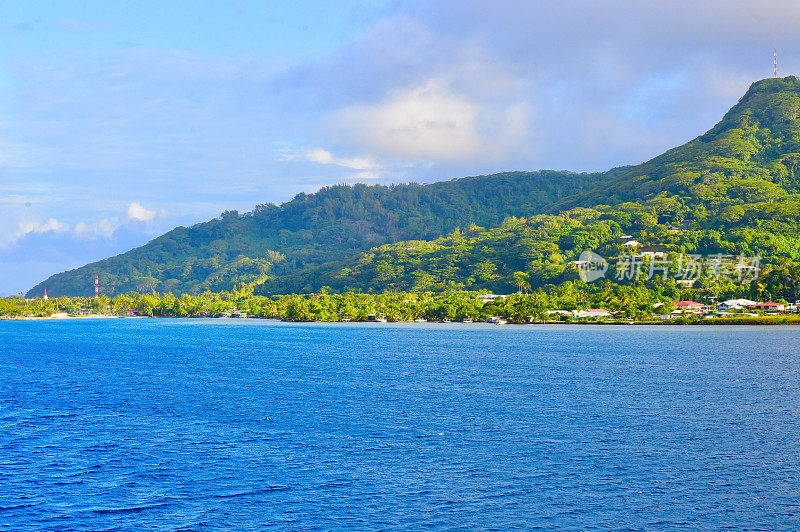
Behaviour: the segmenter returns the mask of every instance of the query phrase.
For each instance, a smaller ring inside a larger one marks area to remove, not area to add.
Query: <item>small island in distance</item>
[[[22,298],[5,298],[0,314],[7,317],[93,314],[210,317],[241,315],[301,321],[416,320],[500,320],[522,323],[554,321],[698,322],[794,322],[800,291],[800,80],[791,76],[757,81],[712,130],[645,163],[592,174],[553,171],[515,172],[464,178],[430,184],[330,186],[314,194],[300,194],[283,205],[260,205],[250,213],[224,212],[219,218],[190,227],[179,227],[135,250],[53,276],[34,287]],[[587,252],[601,259],[602,273],[587,277]],[[91,298],[93,275],[99,274],[103,297]]]

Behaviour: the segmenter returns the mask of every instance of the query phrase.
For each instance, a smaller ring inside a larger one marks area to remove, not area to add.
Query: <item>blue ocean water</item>
[[[291,324],[257,320],[118,319],[0,322],[0,527],[10,530],[423,529],[800,529],[800,329],[793,327],[495,326],[480,324]]]

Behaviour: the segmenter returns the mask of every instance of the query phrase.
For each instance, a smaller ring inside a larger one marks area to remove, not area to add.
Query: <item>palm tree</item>
[[[531,288],[531,286],[527,279],[529,278],[529,274],[521,271],[513,272],[513,276],[520,292],[528,292]]]

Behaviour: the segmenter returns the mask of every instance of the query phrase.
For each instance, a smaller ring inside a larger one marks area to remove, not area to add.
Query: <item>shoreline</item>
[[[0,316],[0,321],[58,321],[78,319],[114,319],[127,318],[127,316],[105,315],[76,315],[74,316]]]
[[[383,322],[363,320],[363,321],[288,320],[272,317],[257,317],[237,318],[189,316],[184,317],[170,316],[129,316],[107,315],[77,315],[73,316],[0,316],[0,321],[58,321],[81,320],[138,319],[212,320],[226,322],[236,322],[252,320],[273,321],[285,323],[330,324],[371,324],[378,325],[401,324],[426,325],[481,325],[498,327],[507,326],[517,327],[522,326],[553,325],[576,326],[594,325],[655,326],[695,326],[699,325],[750,326],[763,326],[800,325],[800,314],[794,319],[780,319],[776,317],[768,316],[733,319],[702,319],[687,321],[681,319],[653,321],[620,321],[614,320],[592,321],[553,321],[549,320],[520,323],[509,322],[502,324],[492,323],[481,320],[468,322],[456,321],[434,321],[416,322],[412,320],[404,321],[389,321]]]

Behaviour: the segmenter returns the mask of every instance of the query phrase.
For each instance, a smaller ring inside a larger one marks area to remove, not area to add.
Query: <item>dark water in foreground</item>
[[[724,528],[799,529],[800,525],[800,329],[791,327],[641,327],[342,324],[338,325],[298,325],[250,320],[78,320],[55,322],[0,322],[0,526],[7,529],[170,530],[238,529],[451,529]]]

